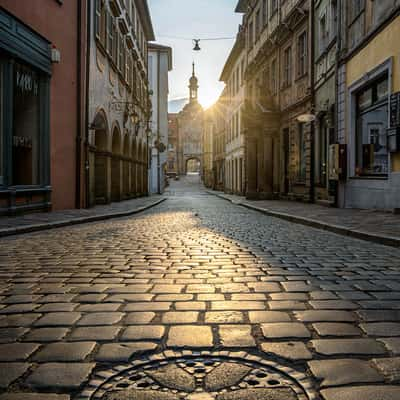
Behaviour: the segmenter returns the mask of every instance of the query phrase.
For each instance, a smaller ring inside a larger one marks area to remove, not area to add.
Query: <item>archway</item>
[[[186,175],[200,175],[201,171],[201,162],[199,158],[195,157],[191,157],[186,160],[185,169]]]
[[[121,140],[120,133],[118,127],[115,127],[113,131],[112,142],[112,151],[111,174],[111,201],[121,201]]]
[[[129,137],[126,133],[124,140],[123,155],[123,176],[122,180],[123,184],[123,197],[126,199],[130,197],[130,163],[131,165],[130,156],[130,148]]]
[[[108,186],[109,156],[107,120],[105,115],[101,110],[95,117],[93,124],[96,128],[94,132],[94,137],[91,148],[90,160],[90,173],[89,178],[90,196],[89,200],[90,206],[98,204],[105,204],[109,202]]]

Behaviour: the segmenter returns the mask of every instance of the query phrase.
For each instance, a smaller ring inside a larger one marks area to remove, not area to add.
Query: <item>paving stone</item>
[[[378,370],[382,373],[388,382],[394,383],[400,381],[400,357],[390,357],[392,358],[387,358],[373,359],[373,362]]]
[[[27,379],[26,383],[32,387],[39,389],[45,389],[50,388],[54,390],[64,390],[66,391],[78,389],[88,378],[96,364],[93,363],[45,363],[38,366]]]
[[[400,355],[400,338],[379,338],[381,339],[376,339],[380,342],[384,343],[384,344],[389,351],[396,355]]]
[[[172,347],[213,347],[213,337],[211,327],[207,326],[183,325],[181,326],[173,326],[170,328],[167,342],[167,346]]]
[[[382,322],[378,322],[374,323],[364,323],[360,324],[361,329],[369,336],[400,336],[400,323]]]
[[[312,359],[312,355],[304,343],[300,342],[270,342],[266,343],[261,343],[261,350],[266,353],[271,355],[275,355],[279,357],[294,361],[299,360],[308,360]]]
[[[43,304],[38,308],[34,311],[37,312],[45,313],[58,312],[69,312],[74,310],[78,305],[77,303],[49,303],[47,304]]]
[[[379,400],[392,400],[400,398],[400,386],[378,385],[371,385],[367,386],[350,387],[338,388],[334,388],[326,389],[321,391],[324,400]]]
[[[363,354],[367,355],[372,354],[385,354],[385,350],[383,346],[378,342],[372,339],[366,339],[363,338],[359,339],[326,339],[312,340],[311,342],[316,352],[326,355],[340,355]]]
[[[173,364],[169,364],[165,366],[154,370],[149,370],[145,373],[157,382],[165,387],[181,391],[189,392],[189,393],[194,391],[196,387],[195,377],[193,376],[181,368]]]
[[[315,378],[322,380],[321,387],[337,386],[349,384],[372,382],[381,382],[384,380],[382,375],[379,374],[376,369],[372,367],[368,361],[355,359],[339,359],[337,360],[330,360],[312,361],[308,362],[311,371]]]
[[[328,310],[324,311],[314,310],[308,310],[306,311],[295,311],[294,314],[296,318],[300,321],[305,322],[352,322],[356,320],[355,316],[351,312],[345,311],[340,311]]]
[[[165,330],[164,326],[148,325],[139,325],[135,326],[132,326],[125,329],[120,338],[120,340],[134,341],[137,340],[159,340],[163,337]]]
[[[279,293],[271,293],[270,296],[272,300],[277,301],[283,301],[281,300],[287,301],[292,300],[303,301],[307,301],[308,299],[308,294],[304,293],[288,292],[281,292]]]
[[[14,362],[16,363],[8,363],[2,366],[0,376],[0,389],[6,389],[10,384],[16,380],[26,372],[31,365],[27,363],[20,363]],[[0,399],[2,398],[0,395]]]
[[[289,314],[284,312],[276,311],[250,311],[249,314],[249,319],[251,323],[274,322],[288,322],[291,320]]]
[[[314,309],[323,310],[342,310],[340,309],[347,310],[358,309],[359,307],[358,305],[350,301],[342,300],[311,300],[313,301],[309,301],[309,303]]]
[[[32,325],[36,320],[40,318],[41,314],[13,314],[15,315],[10,315],[0,316],[0,327],[27,327]]]
[[[259,301],[216,301],[211,303],[211,309],[214,310],[265,310],[266,308],[266,303]]]
[[[24,335],[29,330],[26,328],[0,328],[0,343],[9,343],[17,341],[20,337]]]
[[[310,292],[315,290],[318,289],[314,286],[302,281],[295,281],[291,282],[283,282],[281,283],[286,292]]]
[[[34,323],[34,326],[70,326],[74,324],[81,316],[81,314],[76,312],[55,312],[53,313],[49,313],[42,316],[39,320]]]
[[[290,338],[310,338],[311,334],[304,324],[300,323],[292,322],[285,322],[281,323],[267,323],[261,324],[261,328],[263,335],[267,338],[277,338],[281,339]]]
[[[71,334],[68,336],[67,340],[70,341],[113,341],[117,337],[119,332],[121,331],[121,327],[117,326],[96,326],[94,327],[78,327],[72,330]]]
[[[206,309],[206,305],[205,302],[193,301],[190,301],[186,302],[176,302],[175,305],[176,310],[180,311],[191,310],[195,310],[202,311]]]
[[[359,328],[351,324],[347,323],[331,323],[327,322],[325,323],[317,323],[311,324],[319,336],[361,336],[362,332]]]
[[[291,301],[268,301],[268,305],[271,310],[303,310],[307,309],[307,306],[305,302],[297,301],[289,300]]]
[[[358,310],[357,313],[360,317],[362,319],[365,321],[369,322],[392,321],[400,321],[400,310]]]
[[[158,302],[146,303],[138,302],[136,303],[129,303],[124,306],[123,311],[128,312],[132,311],[136,312],[141,311],[169,311],[172,305],[172,302]]]
[[[196,323],[198,319],[198,312],[190,311],[179,311],[177,312],[167,312],[163,314],[162,318],[162,322],[166,324],[179,324]]]
[[[225,362],[216,367],[212,371],[207,374],[204,382],[204,386],[207,391],[211,392],[215,392],[225,388],[237,385],[251,370],[248,366],[236,363]]]
[[[98,304],[83,304],[77,307],[75,311],[82,312],[114,312],[118,310],[121,306],[120,304],[116,303],[102,303]]]
[[[254,347],[256,344],[251,332],[251,325],[221,325],[219,328],[219,334],[222,345],[226,347]]]
[[[9,343],[5,344],[0,344],[0,362],[24,361],[28,359],[30,355],[34,352],[39,348],[39,344],[33,343]]]
[[[95,357],[95,361],[108,362],[128,362],[130,358],[137,354],[144,353],[150,351],[154,351],[157,347],[157,343],[145,342],[137,342],[135,343],[115,343],[105,344],[101,345],[99,350]]]
[[[118,303],[133,302],[150,301],[156,296],[153,294],[113,294],[115,295],[110,295],[103,301],[110,302],[116,302]]]
[[[0,309],[0,314],[8,314],[25,313],[32,312],[36,310],[39,306],[38,304],[12,304]]]
[[[161,294],[156,296],[155,301],[159,301],[164,302],[164,301],[183,302],[190,302],[193,300],[194,296],[193,294]]]
[[[205,313],[205,321],[206,323],[215,324],[221,324],[225,323],[229,324],[236,323],[240,323],[244,322],[244,316],[242,312],[238,311],[209,311]]]
[[[151,291],[151,293],[181,293],[184,287],[184,285],[155,285]]]
[[[92,352],[96,346],[96,342],[75,342],[73,343],[51,343],[46,345],[39,351],[34,355],[33,360],[37,362],[50,362],[57,361],[61,362],[78,361],[84,361]]]
[[[123,321],[125,325],[135,324],[139,324],[150,323],[154,318],[156,314],[153,312],[133,312],[131,313],[127,313],[125,316],[124,321]]]
[[[77,322],[76,326],[101,326],[112,325],[117,323],[121,321],[125,314],[120,312],[105,312],[103,313],[89,313],[85,315]]]
[[[28,393],[24,392],[22,393],[5,393],[1,395],[0,396],[0,400],[70,400],[70,396],[68,395],[62,394],[40,393]]]
[[[36,342],[50,342],[60,340],[64,338],[68,332],[68,328],[40,328],[36,329],[32,329],[24,338],[23,341]]]

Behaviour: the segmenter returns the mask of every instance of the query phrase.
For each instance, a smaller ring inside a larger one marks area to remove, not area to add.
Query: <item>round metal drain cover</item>
[[[171,358],[136,361],[132,364],[115,367],[112,371],[99,372],[79,399],[124,400],[307,400],[315,397],[311,395],[311,387],[305,375],[301,373],[254,356],[243,358],[216,355],[202,356],[203,355]]]

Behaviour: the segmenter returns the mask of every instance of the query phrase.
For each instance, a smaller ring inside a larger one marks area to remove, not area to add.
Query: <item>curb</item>
[[[282,219],[291,222],[339,234],[383,245],[400,248],[400,238],[375,234],[364,231],[350,229],[339,225],[335,225],[316,220],[285,213],[270,210],[259,207],[240,201],[239,202],[231,200],[223,195],[207,191],[208,193],[220,198],[233,204],[255,211],[257,211],[266,215]]]
[[[165,197],[158,200],[147,205],[126,211],[116,212],[82,217],[78,217],[71,219],[52,222],[29,225],[13,228],[0,229],[0,238],[3,237],[35,232],[57,228],[70,226],[100,221],[133,215],[142,212],[151,208],[167,200],[167,198]]]

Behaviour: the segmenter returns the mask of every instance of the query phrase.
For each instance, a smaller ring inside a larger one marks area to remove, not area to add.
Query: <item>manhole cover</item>
[[[305,375],[291,369],[255,356],[239,357],[235,356],[231,355],[187,355],[183,357],[171,357],[153,356],[146,360],[135,361],[130,365],[121,365],[107,371],[98,372],[87,388],[78,399],[125,400],[310,400],[314,398],[310,384]]]

